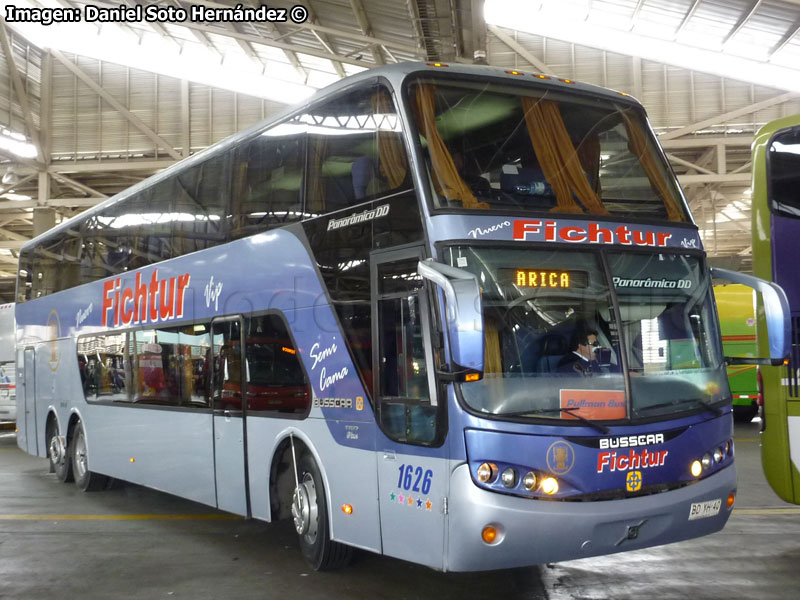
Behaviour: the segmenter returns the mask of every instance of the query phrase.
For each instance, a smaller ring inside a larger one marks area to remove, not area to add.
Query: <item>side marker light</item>
[[[495,527],[491,526],[485,526],[482,531],[481,536],[484,542],[488,544],[492,544],[496,540],[497,536],[497,531]]]
[[[352,505],[348,504],[343,504],[341,508],[343,512],[347,515],[351,515],[353,513],[353,509]]]
[[[134,463],[135,462],[135,458],[131,457],[130,460],[131,463]]]

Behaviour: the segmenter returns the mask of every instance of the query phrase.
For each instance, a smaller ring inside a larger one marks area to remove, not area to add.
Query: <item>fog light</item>
[[[713,458],[715,463],[721,463],[724,457],[724,451],[722,447],[718,447],[718,448],[714,450]]]
[[[488,544],[492,544],[496,540],[497,536],[497,529],[490,525],[483,528],[481,536],[484,542]]]
[[[512,488],[516,486],[517,480],[517,473],[513,468],[509,467],[503,471],[501,476],[501,480],[505,487]]]
[[[524,487],[529,491],[532,491],[536,489],[538,483],[538,479],[535,473],[531,472],[527,472],[522,481]]]
[[[712,458],[710,453],[705,453],[707,454],[704,454],[701,460],[703,470],[704,469],[708,469],[711,467],[712,463]]]
[[[730,508],[733,506],[735,499],[735,495],[732,491],[728,496],[727,501],[727,507]]]
[[[545,494],[552,495],[558,492],[559,487],[558,483],[556,479],[552,477],[546,477],[542,480],[541,487],[542,490]]]
[[[478,480],[484,483],[491,483],[496,479],[497,475],[497,466],[493,463],[483,463],[478,467],[477,474]]]
[[[695,477],[699,477],[702,472],[702,465],[700,461],[696,460],[691,463],[690,470],[691,474]]]

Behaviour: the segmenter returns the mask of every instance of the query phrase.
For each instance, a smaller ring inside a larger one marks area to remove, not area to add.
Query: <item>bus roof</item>
[[[403,62],[397,64],[373,68],[340,80],[318,91],[301,103],[290,106],[276,114],[226,138],[138,183],[122,191],[23,244],[21,251],[34,247],[80,222],[102,213],[108,208],[124,201],[127,197],[160,181],[177,172],[201,162],[263,129],[331,96],[360,83],[382,77],[388,80],[397,90],[408,76],[422,73],[460,75],[484,78],[505,79],[514,84],[525,84],[538,89],[550,89],[600,97],[617,102],[630,103],[642,108],[638,100],[626,93],[554,76],[539,74],[533,71],[522,71],[487,65],[471,65],[444,63]]]

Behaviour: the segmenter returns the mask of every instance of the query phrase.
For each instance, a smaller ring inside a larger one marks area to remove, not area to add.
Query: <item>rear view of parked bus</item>
[[[753,289],[740,284],[714,285],[714,293],[719,315],[723,346],[723,351],[726,356],[738,356],[752,358],[757,356],[756,321],[756,297]],[[727,374],[732,396],[734,421],[749,422],[758,414],[760,396],[758,390],[758,366],[754,364],[736,364],[727,366]]]
[[[624,94],[535,74],[484,67],[402,64],[361,73],[321,91],[306,103],[198,154],[26,244],[21,251],[17,314],[21,376],[19,446],[49,459],[56,476],[87,489],[101,488],[108,477],[135,482],[252,518],[293,519],[303,554],[317,570],[341,566],[356,547],[449,571],[500,569],[617,552],[684,540],[720,530],[730,515],[736,491],[730,396],[706,257],[683,197],[638,103]],[[781,326],[771,355],[783,359]],[[781,305],[771,319],[782,325]]]
[[[753,145],[753,186],[752,190],[753,240],[753,271],[756,276],[778,283],[786,292],[791,313],[791,353],[782,366],[761,367],[764,408],[761,441],[763,466],[769,484],[782,499],[800,505],[800,274],[798,270],[798,236],[800,232],[800,115],[771,122],[759,131]],[[768,342],[759,326],[759,349],[763,351]]]

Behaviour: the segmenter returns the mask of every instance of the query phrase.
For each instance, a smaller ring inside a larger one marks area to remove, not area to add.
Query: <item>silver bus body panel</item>
[[[467,465],[461,465],[452,473],[447,570],[468,571],[521,567],[632,550],[685,540],[721,530],[731,513],[724,504],[728,495],[736,490],[736,469],[727,468],[696,483],[665,493],[620,500],[586,502],[540,501],[489,492],[478,488],[471,479]],[[722,506],[717,516],[689,521],[691,503],[722,499]],[[490,524],[501,530],[500,541],[488,546],[481,538],[481,529]]]

